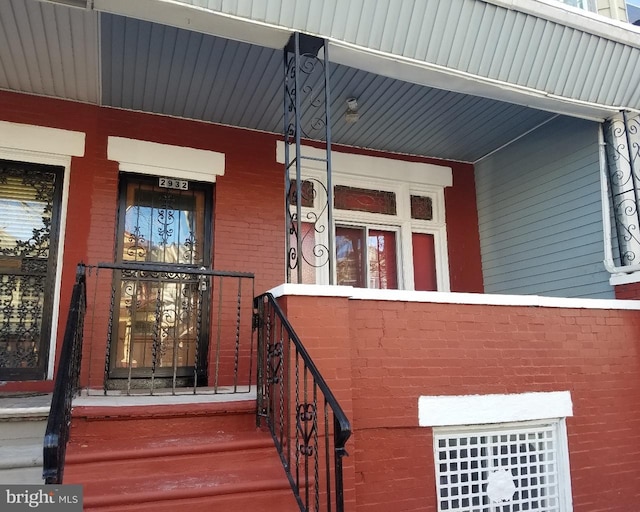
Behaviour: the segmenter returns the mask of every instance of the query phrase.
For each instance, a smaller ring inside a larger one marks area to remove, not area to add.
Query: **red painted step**
[[[125,408],[92,407],[75,409],[67,453],[64,483],[82,483],[84,491],[84,509],[103,512],[120,511],[162,511],[188,510],[194,512],[209,510],[294,512],[299,510],[270,435],[255,428],[255,401],[230,404],[203,404]]]

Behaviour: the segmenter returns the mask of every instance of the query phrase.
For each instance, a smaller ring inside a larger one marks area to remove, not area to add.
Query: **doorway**
[[[196,373],[204,379],[206,364],[197,364],[206,360],[209,325],[208,319],[209,301],[206,284],[196,275],[180,272],[185,269],[210,268],[211,262],[213,198],[213,186],[189,181],[121,174],[116,263],[122,264],[122,269],[114,271],[114,284],[116,296],[109,362],[109,388],[120,388],[124,378],[134,387],[148,388],[150,378],[169,381],[178,378],[180,385],[192,385]]]

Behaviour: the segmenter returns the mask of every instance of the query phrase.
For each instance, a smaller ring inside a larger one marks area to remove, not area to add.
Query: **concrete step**
[[[139,512],[187,510],[191,512],[226,510],[237,512],[295,512],[299,510],[270,434],[255,428],[255,400],[229,403],[105,408],[101,407],[79,407],[74,410],[63,483],[81,483],[84,490],[84,510],[103,512]]]
[[[14,395],[0,395],[0,482],[8,484],[42,484],[42,461],[43,441],[51,397],[50,395]]]

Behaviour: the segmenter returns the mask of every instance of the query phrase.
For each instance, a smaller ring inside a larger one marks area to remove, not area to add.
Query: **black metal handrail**
[[[79,388],[79,379],[83,336],[84,320],[86,309],[86,282],[85,265],[81,263],[77,267],[75,284],[73,289],[58,368],[55,381],[53,395],[44,438],[43,459],[43,478],[46,484],[62,484],[67,441],[68,442],[71,417],[72,401]]]
[[[264,420],[271,433],[301,512],[325,510],[343,512],[344,506],[342,458],[346,455],[345,445],[351,434],[351,427],[348,419],[272,294],[268,293],[256,297],[253,304],[257,312],[254,328],[258,330],[258,384],[257,388],[258,426]]]
[[[255,278],[253,273],[216,270],[192,265],[125,261],[101,263],[88,269],[96,269],[92,283],[97,295],[91,310],[92,325],[98,324],[98,329],[106,329],[107,338],[103,382],[103,390],[105,394],[112,390],[129,394],[187,392],[190,388],[194,394],[202,387],[208,392],[231,394],[251,392],[254,366],[254,343],[252,331],[252,304]]]

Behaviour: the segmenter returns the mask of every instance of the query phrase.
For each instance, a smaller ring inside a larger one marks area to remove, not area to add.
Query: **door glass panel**
[[[166,189],[140,183],[127,187],[124,241],[121,257],[125,261],[199,265],[203,265],[203,255],[204,197],[201,191],[189,191]]]
[[[382,289],[397,289],[396,233],[395,232],[370,229],[368,235],[369,284],[369,288]]]
[[[52,167],[0,161],[0,379],[44,379],[51,328],[52,287],[55,273],[55,252],[52,241],[57,234],[57,218],[60,195],[61,170]]]
[[[337,284],[358,287],[364,287],[364,242],[365,232],[364,228],[354,228],[341,226],[337,226],[335,241],[337,258],[336,259]]]
[[[130,368],[134,377],[149,377],[152,367],[158,375],[169,375],[175,366],[179,375],[189,375],[195,363],[196,351],[203,351],[206,338],[204,310],[208,295],[199,293],[200,285],[196,276],[181,273],[181,268],[209,266],[206,219],[211,218],[210,189],[191,185],[188,190],[167,189],[159,187],[149,180],[124,178],[127,182],[124,197],[124,214],[121,218],[120,233],[121,246],[119,253],[120,261],[141,263],[150,269],[123,270],[119,274],[120,305],[117,326],[117,344],[111,360],[112,377],[124,376],[117,371]],[[159,264],[172,266],[166,270],[151,267]]]

